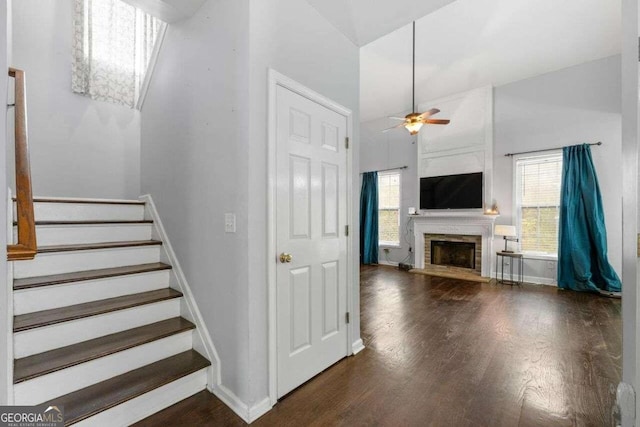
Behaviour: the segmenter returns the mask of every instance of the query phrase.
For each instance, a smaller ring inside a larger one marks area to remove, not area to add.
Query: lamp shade
[[[509,237],[516,237],[517,235],[516,227],[511,225],[495,225],[495,229],[494,231],[496,235],[499,235]]]

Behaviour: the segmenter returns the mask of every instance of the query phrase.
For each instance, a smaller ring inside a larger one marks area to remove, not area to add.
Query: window
[[[560,207],[560,192],[562,173],[562,153],[555,153],[550,155],[530,157],[524,157],[516,159],[516,187],[515,185],[517,227],[520,237],[520,245],[522,252],[545,255],[556,255],[558,247],[558,232]]]
[[[400,171],[390,171],[378,173],[379,211],[379,246],[400,246]]]
[[[134,107],[139,98],[149,63],[163,22],[120,0],[75,0],[72,54],[72,91],[97,100],[112,102]]]

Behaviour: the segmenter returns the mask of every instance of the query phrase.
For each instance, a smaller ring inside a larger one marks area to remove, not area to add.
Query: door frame
[[[275,405],[277,401],[277,309],[276,266],[277,259],[276,234],[276,185],[277,123],[277,104],[276,93],[278,85],[325,107],[345,117],[347,121],[346,135],[352,142],[353,120],[353,114],[351,110],[314,91],[292,79],[270,68],[268,68],[268,108],[267,177],[268,184],[267,201],[267,274],[268,296],[268,371],[269,395],[271,406]],[[359,315],[354,311],[353,278],[354,271],[353,258],[353,240],[355,224],[349,224],[350,231],[347,237],[347,297],[346,306],[351,316]],[[350,142],[350,147],[346,150],[347,154],[346,164],[347,172],[347,221],[351,222],[353,209],[353,146]],[[354,323],[350,321],[347,325],[347,356],[352,355],[353,327]]]

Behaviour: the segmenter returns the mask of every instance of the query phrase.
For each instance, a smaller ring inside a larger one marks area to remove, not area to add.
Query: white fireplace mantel
[[[489,277],[491,273],[491,263],[493,252],[493,226],[496,219],[499,215],[487,215],[482,212],[470,211],[435,211],[433,212],[424,212],[418,215],[410,215],[410,218],[413,222],[415,249],[415,267],[421,269],[425,268],[424,261],[424,256],[425,234],[473,235],[481,236],[482,240],[482,258],[481,275],[484,277]]]

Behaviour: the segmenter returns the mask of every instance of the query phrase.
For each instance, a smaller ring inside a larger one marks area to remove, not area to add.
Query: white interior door
[[[277,102],[277,135],[276,244],[278,256],[276,273],[277,301],[277,395],[281,397],[347,355],[347,330],[346,323],[347,301],[347,240],[345,230],[347,223],[347,157],[345,143],[347,128],[346,117],[278,85],[276,94]],[[281,254],[290,254],[290,260],[285,256],[281,259]]]

